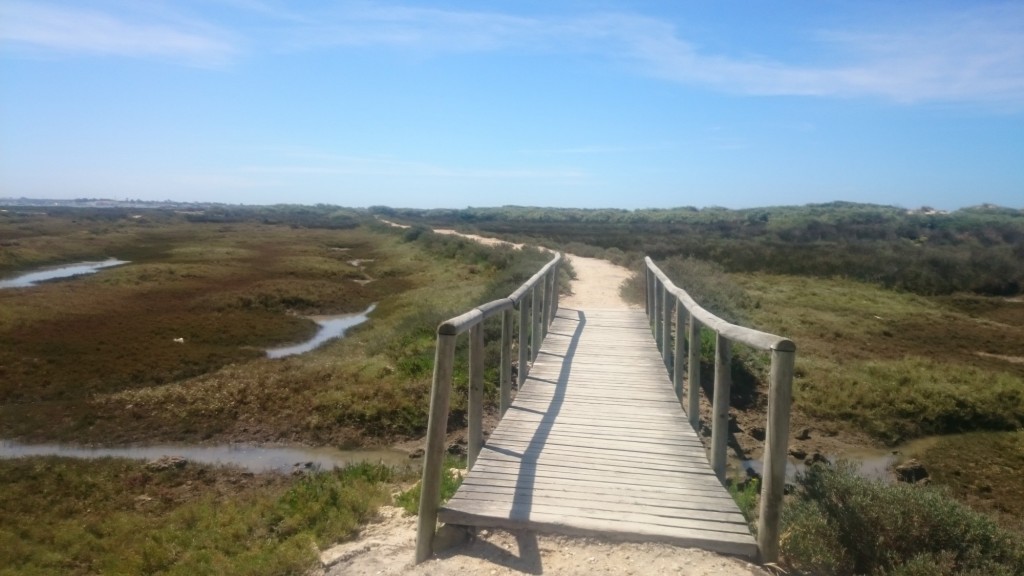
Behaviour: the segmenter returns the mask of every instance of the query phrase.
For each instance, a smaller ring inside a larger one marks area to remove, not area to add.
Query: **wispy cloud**
[[[644,75],[738,94],[850,97],[877,97],[904,103],[928,101],[989,102],[1024,105],[1024,15],[1024,5],[1017,4],[983,5],[911,19],[876,23],[872,27],[843,30],[807,30],[805,41],[815,42],[821,57],[816,65],[793,62],[767,54],[757,54],[754,47],[738,46],[743,51],[754,55],[741,57],[705,52],[681,36],[673,22],[641,15],[617,13],[594,14],[564,18],[522,16],[491,12],[447,10],[359,4],[319,14],[293,29],[288,36],[291,47],[300,49],[353,46],[409,49],[419,56],[458,52],[502,51],[571,52],[605,59]]]
[[[29,50],[70,55],[96,55],[166,59],[197,66],[220,66],[230,61],[237,51],[226,32],[211,25],[195,20],[164,15],[114,14],[108,11],[51,4],[9,1],[0,6],[0,41],[7,45]]]
[[[591,13],[557,16],[366,2],[349,2],[317,7],[274,0],[223,0],[190,6],[225,20],[189,18],[165,13],[141,12],[149,3],[107,5],[103,8],[8,0],[0,5],[0,41],[6,45],[58,53],[160,58],[204,66],[224,65],[237,55],[240,37],[252,44],[287,50],[324,50],[354,48],[406,50],[420,59],[456,53],[505,52],[576,55],[601,60],[633,73],[734,94],[834,97],[873,97],[901,103],[935,102],[980,103],[1024,109],[1024,3],[972,4],[954,9],[901,10],[890,17],[844,29],[807,29],[799,40],[817,56],[800,62],[743,44],[744,37],[728,38],[737,48],[728,54],[707,51],[682,35],[674,21],[633,13]]]

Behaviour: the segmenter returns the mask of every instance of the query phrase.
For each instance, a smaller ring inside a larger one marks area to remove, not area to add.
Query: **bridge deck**
[[[524,384],[515,401],[488,440],[456,495],[439,510],[439,520],[451,524],[541,531],[575,535],[597,535],[635,541],[661,541],[750,557],[757,556],[757,546],[738,508],[709,467],[704,447],[683,415],[643,311],[561,309],[557,315]]]

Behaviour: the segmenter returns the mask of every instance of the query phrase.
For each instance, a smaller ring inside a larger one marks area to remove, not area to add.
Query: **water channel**
[[[27,273],[12,278],[0,280],[0,289],[31,287],[41,282],[69,277],[95,273],[102,269],[129,263],[120,259],[110,258],[104,261],[96,262],[84,262]]]
[[[419,461],[410,460],[406,452],[391,449],[341,450],[335,448],[294,446],[266,447],[244,444],[231,444],[204,446],[172,444],[132,447],[103,448],[60,444],[23,444],[9,440],[0,440],[0,458],[14,458],[32,456],[58,456],[80,458],[94,458],[111,457],[146,460],[153,460],[165,456],[180,456],[190,461],[209,464],[234,465],[253,472],[287,472],[297,468],[319,467],[324,470],[365,461],[384,464],[393,467],[403,467]]]
[[[304,353],[313,350],[331,339],[344,336],[347,330],[368,320],[368,315],[374,310],[376,305],[372,304],[365,310],[359,313],[351,314],[310,317],[321,327],[312,338],[305,342],[290,346],[266,350],[267,358],[277,358]]]
[[[916,458],[938,441],[940,437],[926,437],[913,440],[891,448],[864,448],[847,450],[840,454],[823,454],[832,463],[842,460],[851,464],[859,477],[887,482],[891,482],[895,480],[892,470],[897,465],[911,458]],[[752,470],[760,476],[763,472],[763,464],[761,459],[738,460],[730,457],[731,463],[735,464],[740,471]],[[797,474],[805,473],[807,467],[803,462],[789,458],[787,462],[786,483],[795,483]]]

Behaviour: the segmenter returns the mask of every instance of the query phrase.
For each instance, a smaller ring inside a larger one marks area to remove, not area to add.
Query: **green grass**
[[[750,478],[746,483],[740,483],[733,479],[728,482],[727,487],[729,493],[736,503],[740,511],[752,528],[756,526],[756,520],[758,513],[758,507],[761,484],[759,479],[755,478]]]
[[[926,467],[934,483],[946,487],[951,494],[975,508],[987,512],[1007,527],[1024,533],[1024,482],[1018,481],[1024,466],[1024,429],[1006,432],[974,432],[967,434],[943,436],[935,439],[917,457]]]
[[[446,502],[455,494],[462,482],[462,476],[458,472],[466,466],[465,459],[452,457],[445,457],[441,480],[441,503]],[[421,484],[417,483],[411,488],[400,493],[395,499],[395,504],[403,509],[408,515],[418,515],[421,496]]]
[[[972,314],[945,298],[930,298],[888,290],[863,283],[839,279],[824,280],[781,276],[743,275],[735,276],[756,304],[746,310],[754,327],[791,337],[798,345],[794,398],[796,409],[818,420],[866,433],[889,444],[925,435],[958,433],[975,430],[1013,430],[1024,425],[1024,366],[1010,360],[1024,357],[1024,326],[1001,321],[1024,305],[999,298],[984,299],[986,313],[997,320]]]
[[[116,459],[82,460],[49,457],[0,460],[0,508],[5,512],[0,527],[0,575],[63,574],[75,575],[98,574],[305,574],[318,563],[316,548],[352,537],[360,524],[372,516],[379,505],[388,501],[388,482],[392,480],[392,471],[380,465],[360,464],[341,470],[317,472],[301,477],[249,474],[233,469],[188,464],[185,468],[152,471],[140,462]]]

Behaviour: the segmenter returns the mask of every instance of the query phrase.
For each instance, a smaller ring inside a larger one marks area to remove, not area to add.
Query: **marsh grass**
[[[1024,430],[1003,432],[977,432],[939,437],[917,457],[927,468],[933,483],[946,487],[950,494],[978,509],[989,513],[1006,527],[1024,533],[1024,483],[1019,480],[1024,464]]]
[[[133,262],[97,275],[0,293],[0,437],[109,443],[155,440],[188,441],[215,439],[351,444],[376,443],[421,433],[425,428],[435,329],[440,321],[498,294],[506,295],[550,258],[538,251],[488,248],[459,238],[424,233],[412,240],[384,227],[315,228],[234,213],[217,221],[194,221],[160,210],[139,218],[67,211],[0,220],[0,230],[17,238],[0,268],[116,255]],[[305,339],[317,328],[303,315],[354,312],[378,303],[370,322],[300,358],[264,359],[264,349]]]
[[[392,481],[394,472],[380,465],[360,464],[342,470],[320,471],[298,477],[273,474],[252,475],[235,469],[197,465],[155,471],[136,461],[117,459],[79,460],[54,457],[0,460],[0,508],[5,512],[0,528],[0,574],[304,574],[318,563],[316,548],[351,537],[360,523],[371,517],[379,505],[388,501],[388,482]]]
[[[966,313],[962,307],[950,305],[949,298],[927,298],[842,279],[814,279],[779,276],[735,276],[758,305],[747,310],[755,327],[792,337],[799,345],[795,384],[795,407],[814,418],[863,431],[891,445],[922,435],[959,433],[975,430],[1014,430],[1024,424],[1024,365],[980,353],[1009,358],[1024,356],[1024,327]],[[987,316],[1003,319],[1020,305],[1001,298],[982,299]]]

